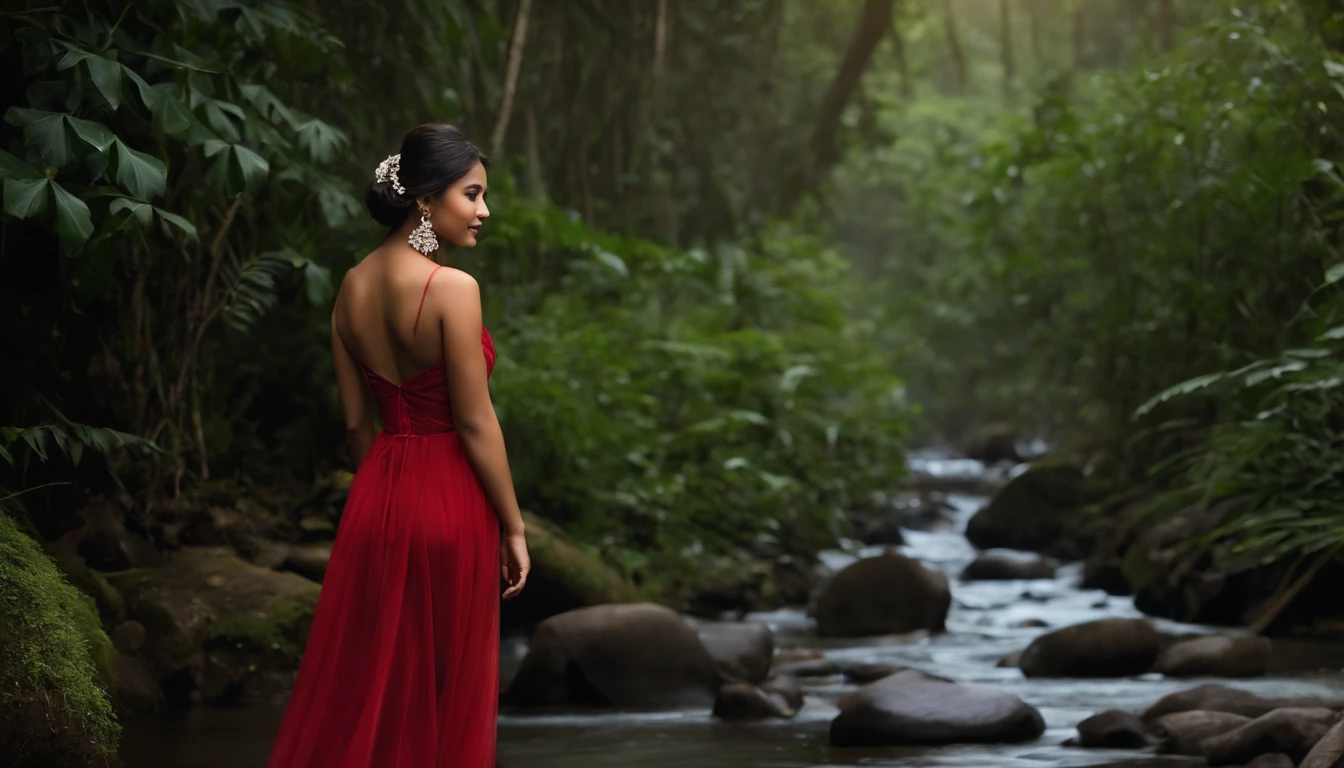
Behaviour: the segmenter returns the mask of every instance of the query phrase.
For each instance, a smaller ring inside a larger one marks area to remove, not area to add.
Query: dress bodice
[[[450,402],[445,365],[441,362],[407,378],[399,384],[391,382],[366,367],[361,366],[372,391],[383,424],[382,431],[389,435],[427,435],[451,433],[455,431]],[[493,371],[496,358],[496,351],[488,331],[482,326],[481,341],[489,376]]]

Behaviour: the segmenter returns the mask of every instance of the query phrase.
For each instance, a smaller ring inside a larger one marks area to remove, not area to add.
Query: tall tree
[[[1159,50],[1166,52],[1172,48],[1174,40],[1175,17],[1174,0],[1158,0],[1157,7],[1157,22],[1158,44]]]
[[[964,90],[967,86],[969,81],[967,60],[962,44],[954,10],[952,0],[943,0],[944,22],[946,35],[954,67],[958,88]]]
[[[840,157],[838,135],[842,113],[853,97],[877,47],[891,24],[894,0],[866,0],[838,69],[822,102],[810,141],[810,155],[801,162],[790,183],[786,184],[778,206],[781,213],[791,210],[811,185],[821,180]]]
[[[491,135],[491,154],[498,157],[501,153],[505,136],[511,116],[513,103],[526,42],[532,0],[521,0],[515,20],[508,56],[502,97],[494,128]]]
[[[1016,76],[1009,0],[1000,0],[1001,52],[1001,58],[1003,70],[1003,90],[1006,98],[1012,96],[1013,83]]]

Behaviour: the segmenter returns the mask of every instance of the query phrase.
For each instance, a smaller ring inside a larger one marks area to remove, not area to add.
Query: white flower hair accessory
[[[375,180],[381,182],[389,182],[399,195],[405,195],[406,191],[399,181],[398,175],[401,157],[399,153],[389,156],[383,161],[378,166],[375,173]]]

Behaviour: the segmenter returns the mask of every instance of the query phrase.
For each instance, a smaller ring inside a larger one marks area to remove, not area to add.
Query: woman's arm
[[[451,406],[458,435],[465,452],[500,520],[504,533],[513,536],[523,536],[524,527],[514,489],[501,428],[489,395],[487,370],[482,348],[482,315],[479,287],[475,279],[467,273],[452,269],[440,280],[434,282],[431,289],[442,330]]]
[[[358,365],[341,340],[337,326],[335,312],[331,317],[332,338],[332,351],[339,395],[341,401],[352,466],[357,471],[375,438],[371,405],[363,376]]]

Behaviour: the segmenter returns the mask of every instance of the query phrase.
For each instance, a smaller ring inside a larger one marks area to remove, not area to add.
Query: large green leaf
[[[266,177],[269,173],[269,163],[261,156],[252,150],[242,145],[233,145],[233,151],[235,160],[242,175],[245,187],[250,191],[256,191],[265,181]]]
[[[79,138],[99,152],[104,152],[115,139],[114,134],[105,126],[99,123],[69,116],[65,116],[65,120]]]
[[[198,239],[198,232],[192,223],[183,217],[160,208],[155,207],[154,210],[166,223],[182,231],[189,239],[194,240]]]
[[[167,173],[165,165],[155,157],[133,150],[117,139],[116,144],[117,165],[116,172],[116,182],[140,199],[147,200],[162,194],[166,186]]]
[[[122,99],[121,80],[121,64],[111,59],[98,56],[90,56],[85,62],[91,79],[100,93],[114,111],[119,108]]]
[[[42,173],[28,164],[8,153],[0,149],[0,179],[43,179]]]
[[[326,163],[332,161],[345,142],[345,137],[343,133],[318,119],[313,118],[299,126],[296,132],[299,145],[307,151],[311,159],[320,163]]]
[[[5,119],[11,124],[24,127],[25,143],[33,147],[47,164],[58,168],[67,165],[72,155],[68,136],[65,129],[65,114],[16,107],[12,107],[6,112]]]
[[[188,129],[192,122],[191,113],[178,98],[166,90],[152,86],[133,70],[122,65],[123,72],[137,85],[142,102],[151,113],[156,129],[171,135],[180,133]]]
[[[43,213],[47,209],[48,189],[51,183],[46,177],[33,180],[6,179],[4,183],[4,208],[6,213],[20,219],[25,219]]]
[[[90,216],[89,210],[86,204],[54,182],[49,182],[55,197],[57,218],[57,233],[68,250],[78,250],[92,233],[94,228]]]
[[[124,211],[129,211],[139,222],[143,226],[147,226],[152,222],[153,212],[153,206],[145,202],[123,197],[119,197],[110,204],[109,213],[114,215]]]

